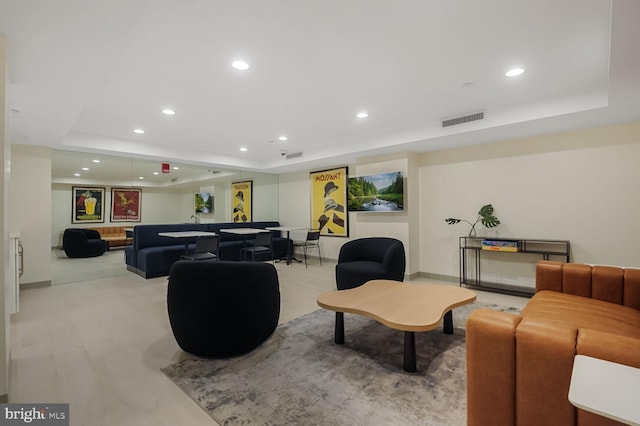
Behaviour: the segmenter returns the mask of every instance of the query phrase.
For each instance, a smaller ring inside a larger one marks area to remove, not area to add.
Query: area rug
[[[517,309],[476,302],[454,310],[454,335],[444,334],[441,328],[425,333],[416,333],[417,373],[408,373],[403,370],[403,332],[390,329],[372,320],[357,315],[345,314],[345,345],[335,345],[333,339],[335,313],[323,310],[318,310],[279,326],[272,337],[251,353],[237,358],[217,360],[203,359],[186,359],[161,370],[221,425],[361,425],[365,426],[390,425],[466,425],[465,321],[469,313],[479,307],[518,313]]]

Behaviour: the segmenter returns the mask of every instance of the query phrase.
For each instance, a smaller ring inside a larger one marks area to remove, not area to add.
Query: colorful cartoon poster
[[[233,222],[252,222],[252,181],[245,181],[243,182],[236,182],[231,184],[232,194],[232,216]]]
[[[348,171],[347,167],[314,172],[310,172],[311,188],[311,228],[320,230],[321,235],[333,236],[348,237],[348,218],[346,208],[346,202]]]
[[[105,188],[93,187],[79,187],[73,186],[72,189],[73,200],[72,204],[72,223],[104,223],[104,200]]]
[[[112,188],[111,193],[112,204],[111,213],[111,222],[140,222],[141,220],[140,214],[141,206],[141,189],[125,188]]]

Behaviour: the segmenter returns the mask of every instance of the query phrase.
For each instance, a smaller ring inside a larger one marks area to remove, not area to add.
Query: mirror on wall
[[[52,285],[87,280],[86,269],[91,269],[92,276],[97,278],[110,277],[131,273],[126,270],[123,246],[118,243],[102,256],[85,259],[69,259],[61,249],[64,230],[68,228],[125,228],[130,229],[139,224],[234,222],[233,202],[236,195],[233,190],[235,184],[249,182],[252,189],[252,220],[278,220],[278,176],[259,172],[231,170],[167,161],[132,158],[56,150],[52,150],[52,228],[51,232],[52,262]]]

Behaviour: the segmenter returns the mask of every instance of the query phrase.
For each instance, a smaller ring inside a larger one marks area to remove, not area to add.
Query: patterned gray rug
[[[220,360],[200,359],[186,359],[161,370],[221,425],[361,425],[365,426],[390,425],[466,425],[465,319],[471,311],[481,307],[518,313],[517,309],[476,302],[454,310],[454,335],[445,335],[441,328],[425,333],[416,333],[417,373],[403,372],[403,332],[392,330],[372,320],[357,315],[345,314],[345,345],[333,344],[334,312],[318,310],[279,326],[272,337],[251,353],[237,358]]]

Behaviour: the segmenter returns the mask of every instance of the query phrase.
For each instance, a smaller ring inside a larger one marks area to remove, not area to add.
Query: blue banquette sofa
[[[220,245],[218,255],[221,260],[241,260],[241,248],[246,244],[250,246],[255,240],[255,235],[239,235],[220,232],[220,229],[239,228],[257,228],[276,227],[281,225],[276,221],[264,221],[260,222],[240,223],[176,224],[136,225],[133,230],[133,243],[125,248],[125,260],[128,270],[136,273],[145,278],[150,278],[169,275],[171,266],[184,254],[184,239],[159,236],[162,232],[201,231],[214,232],[220,236]],[[291,240],[281,237],[281,231],[271,231],[274,237],[273,244],[274,258],[279,259],[286,256],[288,245],[292,244]],[[195,238],[187,239],[189,251],[193,251],[195,247]]]

